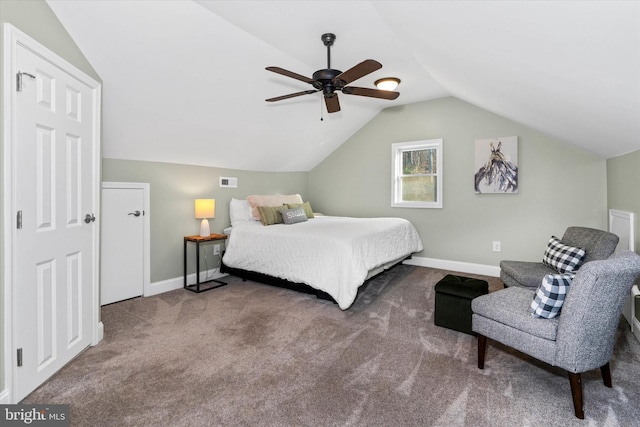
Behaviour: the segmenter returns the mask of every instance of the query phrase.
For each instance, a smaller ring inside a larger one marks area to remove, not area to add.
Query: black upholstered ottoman
[[[447,275],[435,285],[435,310],[434,321],[435,325],[444,327],[469,334],[475,335],[472,329],[472,319],[471,300],[477,297],[488,293],[488,283],[483,280],[451,275]]]

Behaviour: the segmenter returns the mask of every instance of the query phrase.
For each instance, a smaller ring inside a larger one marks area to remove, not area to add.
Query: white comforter
[[[358,287],[364,283],[370,270],[378,268],[391,261],[397,260],[424,249],[415,227],[409,221],[399,218],[358,218],[319,216],[304,222],[291,225],[281,224],[265,226],[258,222],[248,222],[234,227],[229,238],[223,260],[226,266],[261,273],[298,283],[303,283],[327,293],[333,297],[341,309],[347,309],[356,298]]]

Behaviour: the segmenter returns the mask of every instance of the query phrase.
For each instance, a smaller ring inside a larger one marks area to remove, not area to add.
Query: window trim
[[[435,139],[393,143],[391,150],[391,159],[392,163],[391,174],[391,207],[418,208],[443,208],[443,140],[441,139]],[[432,202],[412,201],[402,201],[401,176],[402,178],[402,152],[412,150],[431,149],[436,148],[437,173],[436,171],[436,201]]]

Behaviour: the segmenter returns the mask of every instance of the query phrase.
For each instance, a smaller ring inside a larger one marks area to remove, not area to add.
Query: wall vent
[[[236,177],[220,177],[219,180],[219,186],[222,188],[237,188],[237,184],[238,180]]]

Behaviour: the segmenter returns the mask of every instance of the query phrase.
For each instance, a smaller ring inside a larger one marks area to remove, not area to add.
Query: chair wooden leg
[[[569,372],[569,378],[571,389],[574,406],[575,416],[580,419],[584,419],[583,404],[583,398],[581,377],[581,373],[573,373]]]
[[[485,356],[486,350],[486,346],[487,338],[484,336],[479,334],[477,335],[478,343],[478,368],[480,369],[484,369]]]
[[[600,368],[604,384],[607,387],[612,388],[612,382],[609,363],[607,363]]]

